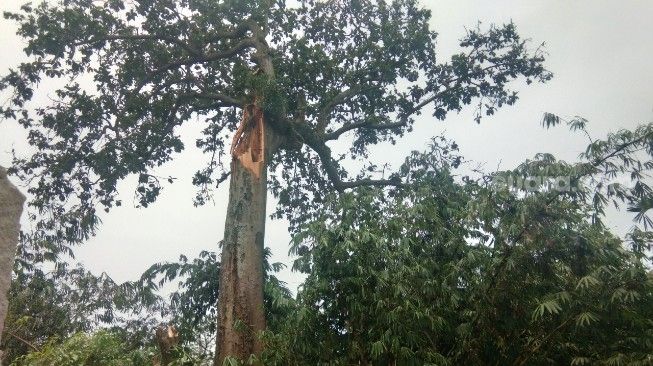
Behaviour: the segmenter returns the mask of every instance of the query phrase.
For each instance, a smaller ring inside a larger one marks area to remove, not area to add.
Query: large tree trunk
[[[0,166],[0,338],[3,333],[4,322],[8,304],[7,293],[11,283],[11,276],[15,255],[16,248],[19,237],[19,226],[25,198],[7,178],[5,169]],[[0,366],[2,362],[2,352],[0,349]]]
[[[249,150],[239,158],[235,156],[232,161],[228,207],[222,248],[218,306],[218,326],[214,366],[221,366],[226,356],[244,360],[253,355],[260,356],[262,349],[262,343],[258,336],[266,327],[263,299],[264,277],[264,239],[266,215],[267,177],[266,163],[276,147],[271,129],[266,129],[262,132],[264,141],[249,147],[263,149],[259,165],[249,160]]]
[[[246,359],[252,354],[259,355],[262,349],[261,343],[257,336],[257,332],[264,330],[266,325],[263,304],[263,285],[264,276],[263,259],[267,185],[265,168],[259,179],[238,160],[234,159],[232,166],[228,208],[222,247],[219,296],[218,303],[218,327],[216,357],[216,365],[221,365],[226,356]]]

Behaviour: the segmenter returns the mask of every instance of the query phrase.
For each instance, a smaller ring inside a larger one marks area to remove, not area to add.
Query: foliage
[[[122,205],[117,184],[131,175],[139,177],[134,196],[138,206],[145,207],[157,200],[166,182],[173,183],[176,177],[159,177],[155,171],[185,148],[179,130],[193,119],[201,119],[204,129],[195,145],[205,153],[209,162],[192,177],[199,190],[195,203],[204,204],[210,197],[212,188],[229,177],[227,143],[238,126],[241,109],[255,103],[265,112],[267,167],[270,172],[270,191],[280,199],[277,215],[287,215],[293,228],[317,214],[327,194],[363,186],[401,186],[407,178],[407,171],[384,176],[371,166],[352,176],[340,165],[344,157],[368,160],[368,147],[382,142],[392,143],[411,130],[416,116],[427,106],[433,108],[433,117],[443,120],[449,111],[459,111],[468,104],[478,103],[478,119],[518,100],[513,81],[548,81],[552,75],[543,67],[544,53],[520,38],[513,24],[472,29],[460,40],[461,51],[449,60],[436,59],[435,45],[436,33],[429,29],[430,13],[413,0],[359,0],[329,1],[303,0],[291,6],[283,0],[146,0],[124,1],[60,0],[56,2],[25,3],[17,13],[5,12],[4,17],[17,23],[27,60],[0,77],[0,90],[7,98],[0,115],[24,126],[35,153],[28,157],[16,155],[9,171],[25,183],[30,194],[32,230],[22,234],[22,252],[40,261],[54,260],[94,234],[100,222],[100,212]],[[210,288],[185,289],[196,302],[172,304],[182,312],[198,312],[216,292]],[[268,283],[268,310],[293,306],[287,293],[272,277]],[[35,104],[37,88],[45,80],[55,81],[49,105]],[[343,137],[351,139],[348,151],[340,156],[330,148],[331,143]],[[212,262],[204,258],[192,264],[183,259],[178,268],[166,267],[174,273]],[[184,286],[203,285],[215,268]]]
[[[389,175],[380,174],[368,155],[368,146],[395,141],[411,130],[417,115],[428,106],[437,120],[472,103],[478,105],[477,119],[517,100],[513,80],[549,81],[541,48],[530,49],[512,24],[470,30],[460,42],[462,50],[447,60],[436,58],[436,33],[429,29],[430,14],[413,0],[300,1],[297,6],[287,6],[283,0],[155,0],[115,1],[63,0],[56,4],[24,5],[19,13],[5,13],[5,17],[17,22],[30,60],[9,71],[0,82],[10,99],[0,112],[24,125],[37,152],[29,157],[16,156],[11,172],[30,184],[33,232],[24,233],[21,255],[37,262],[51,260],[94,233],[101,211],[123,204],[116,184],[131,174],[139,176],[135,194],[140,207],[151,204],[175,177],[157,177],[156,169],[184,149],[178,128],[198,116],[204,123],[203,136],[195,143],[209,158],[192,179],[199,189],[196,204],[207,202],[213,187],[227,178],[229,170],[223,163],[230,134],[237,128],[239,109],[250,103],[260,104],[278,146],[269,159],[271,190],[281,202],[275,215],[288,217],[297,236],[294,251],[301,256],[295,267],[310,274],[295,301],[276,277],[267,277],[266,302],[270,327],[263,336],[268,346],[263,356],[267,364],[474,364],[650,364],[653,358],[651,277],[646,268],[653,222],[646,216],[653,200],[646,178],[653,166],[653,125],[620,131],[591,143],[575,165],[542,153],[513,170],[480,177],[455,177],[452,172],[461,162],[454,145],[435,140],[430,152],[410,155],[401,169]],[[196,259],[152,266],[140,282],[119,287],[106,279],[72,271],[61,286],[46,274],[33,271],[16,282],[14,299],[53,294],[54,306],[44,302],[25,309],[13,308],[12,324],[21,327],[24,312],[33,325],[25,328],[43,349],[22,358],[60,364],[72,361],[55,357],[132,362],[127,354],[144,349],[138,341],[123,345],[112,332],[74,335],[63,343],[50,339],[97,327],[91,320],[116,323],[116,310],[168,309],[187,337],[181,353],[206,357],[206,342],[200,334],[213,332],[219,263],[214,254],[206,252]],[[625,206],[641,225],[622,241],[603,225],[607,205]],[[30,103],[44,78],[60,82],[51,105],[35,107]],[[150,290],[178,277],[182,282],[169,307],[162,307]],[[526,178],[547,176],[535,189],[498,184],[512,177]],[[340,165],[347,157],[370,163],[353,175]],[[569,189],[542,185],[557,177],[568,177]],[[343,138],[351,142],[345,152],[332,152],[333,142]],[[587,134],[582,117],[567,122],[570,128]],[[53,324],[33,322],[39,313],[53,313]],[[548,128],[566,121],[549,113],[543,121]],[[125,340],[139,334],[128,329],[120,335]]]
[[[179,330],[181,339],[187,353],[199,363],[205,360],[212,360],[214,350],[215,334],[217,318],[217,302],[219,290],[218,275],[220,264],[216,258],[216,254],[211,252],[201,252],[199,257],[190,261],[185,256],[181,256],[179,262],[160,263],[152,265],[140,278],[140,287],[156,290],[165,284],[179,279],[179,288],[170,295],[170,322]],[[294,308],[292,296],[285,283],[273,275],[284,266],[279,263],[269,263],[270,249],[266,247],[264,263],[266,272],[264,294],[264,303],[269,329],[278,330]]]
[[[4,363],[8,364],[19,355],[23,355],[46,343],[49,338],[54,337],[64,338],[75,332],[87,329],[87,319],[74,319],[74,312],[72,308],[77,304],[69,303],[64,293],[57,288],[52,280],[47,278],[45,273],[38,271],[31,278],[26,274],[22,274],[13,279],[9,294],[9,305],[1,347],[4,351],[3,358]]]
[[[44,272],[41,265],[35,265],[24,258],[18,258],[15,274],[10,294],[10,306],[2,346],[5,361],[9,364],[20,356],[29,354],[39,360],[50,359],[53,351],[63,357],[71,357],[68,346],[89,341],[91,349],[96,341],[104,343],[106,334],[102,331],[96,335],[92,331],[99,329],[108,329],[110,341],[120,337],[120,347],[137,353],[153,347],[153,329],[164,320],[174,325],[179,332],[182,344],[177,351],[176,360],[182,364],[202,365],[212,361],[214,352],[219,263],[214,252],[203,252],[192,261],[181,255],[179,262],[157,263],[146,270],[138,281],[117,285],[105,274],[95,276],[81,267],[69,268],[65,262],[59,263],[54,271]],[[266,250],[266,272],[265,303],[270,329],[279,329],[281,323],[292,309],[293,299],[285,284],[272,275],[283,267],[280,263],[269,264],[270,251]],[[179,279],[178,287],[169,295],[169,301],[164,300],[161,291],[166,283],[170,283]],[[36,350],[40,350],[38,355],[32,355]]]
[[[412,184],[393,191],[365,186],[327,201],[320,219],[307,223],[294,239],[293,251],[301,256],[294,268],[309,274],[295,301],[273,274],[280,266],[267,264],[266,305],[269,327],[262,335],[267,347],[262,356],[265,365],[435,364],[514,364],[582,364],[631,365],[649,364],[653,356],[653,277],[647,267],[652,236],[647,227],[645,203],[651,198],[646,183],[653,125],[611,134],[604,140],[594,140],[574,165],[542,153],[512,170],[473,177],[453,174],[461,159],[456,144],[441,138],[435,139],[426,153],[412,153],[401,169],[409,174]],[[147,293],[178,279],[180,288],[170,296],[169,319],[180,327],[183,342],[177,353],[179,362],[200,365],[211,362],[216,300],[219,264],[214,253],[204,252],[194,260],[182,256],[179,262],[155,264],[131,287]],[[614,235],[602,224],[607,203],[626,205],[645,229],[635,227],[625,240]],[[110,334],[124,340],[115,346],[129,351],[116,357],[131,353],[139,354],[148,350],[147,335],[116,327]],[[39,357],[95,336],[76,335],[63,343],[51,340],[40,343],[44,349],[26,357]],[[538,188],[506,184],[508,176],[531,177],[545,176]],[[568,175],[571,186],[559,187],[542,184]],[[569,124],[572,129],[587,132],[573,120]],[[96,281],[77,281],[75,286],[88,286]],[[619,179],[619,189],[612,188]]]
[[[647,125],[632,131],[620,131],[601,141],[593,141],[580,162],[572,165],[542,154],[509,173],[530,176],[541,174],[551,178],[570,174],[575,184],[572,190],[547,189],[527,190],[501,185],[491,179],[507,175],[506,171],[475,179],[456,180],[449,171],[456,158],[448,145],[434,144],[429,154],[414,154],[404,165],[416,168],[412,187],[387,194],[378,189],[361,189],[340,197],[319,219],[304,228],[303,235],[298,236],[293,250],[303,255],[296,267],[309,274],[298,296],[298,308],[284,331],[267,334],[269,364],[379,364],[423,365],[428,364],[511,364],[515,365],[564,364],[650,364],[653,357],[653,278],[645,264],[651,241],[651,233],[635,228],[625,242],[609,232],[602,222],[605,203],[613,199],[632,207],[650,198],[644,177],[651,166],[648,162],[653,126]],[[614,170],[626,172],[636,168],[640,174],[628,175],[629,183],[621,183],[620,195],[606,188]]]
[[[89,335],[82,333],[74,335],[62,343],[56,342],[50,342],[44,345],[42,349],[20,358],[10,365],[15,366],[47,366],[51,365],[72,366],[84,365],[89,366],[151,366],[155,354],[153,349],[133,351],[127,349],[120,338],[111,332],[100,331]]]
[[[55,339],[65,339],[78,332],[87,332],[102,326],[115,326],[132,335],[130,342],[134,348],[143,346],[143,336],[156,322],[155,313],[165,311],[161,299],[147,289],[129,283],[118,285],[106,273],[97,277],[80,266],[73,267],[62,261],[46,266],[33,262],[31,258],[23,256],[24,252],[19,252],[9,293],[9,306],[1,346],[5,352],[3,356],[6,363],[10,363],[15,358],[42,347]],[[144,308],[149,312],[143,313]]]
[[[119,181],[132,174],[139,177],[135,196],[139,206],[151,204],[175,177],[158,177],[155,170],[185,148],[180,138],[180,128],[191,119],[200,118],[205,128],[196,145],[207,154],[208,163],[192,179],[199,188],[196,204],[206,203],[214,186],[229,177],[225,147],[238,124],[241,108],[254,101],[265,109],[266,124],[276,137],[267,146],[279,145],[270,155],[271,190],[281,201],[277,214],[289,216],[294,227],[316,212],[326,193],[367,185],[398,185],[405,175],[385,177],[369,168],[352,177],[339,165],[343,157],[368,160],[367,146],[383,142],[393,143],[411,129],[415,118],[426,106],[432,107],[437,120],[472,103],[478,104],[478,121],[482,114],[492,114],[499,107],[513,104],[518,98],[512,80],[547,81],[552,75],[543,67],[544,53],[519,37],[514,24],[471,29],[460,41],[461,51],[448,60],[436,59],[436,33],[429,29],[430,11],[421,8],[416,0],[362,0],[328,1],[304,0],[292,6],[283,0],[212,1],[204,0],[155,0],[117,1],[64,0],[24,5],[18,13],[5,13],[5,17],[16,22],[29,59],[0,78],[0,88],[9,98],[0,110],[2,116],[16,120],[29,131],[29,142],[37,152],[29,157],[16,156],[11,172],[30,184],[33,230],[23,236],[31,249],[45,247],[54,252],[67,251],[70,244],[79,243],[93,234],[99,222],[99,213],[123,204],[116,187]],[[49,94],[54,101],[45,107],[31,104],[39,84],[47,79],[56,80],[57,89]],[[329,147],[331,142],[347,136],[354,138],[348,152],[341,157]]]

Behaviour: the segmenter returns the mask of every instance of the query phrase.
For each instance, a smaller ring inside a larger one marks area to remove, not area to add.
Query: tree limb
[[[185,93],[180,95],[180,97],[194,98],[215,100],[221,102],[224,106],[235,107],[243,107],[243,102],[238,99],[224,94],[218,93]]]
[[[197,56],[181,60],[171,62],[160,67],[149,74],[140,82],[134,92],[139,92],[143,87],[157,75],[172,69],[182,66],[190,65],[215,61],[232,57],[236,55],[245,49],[258,47],[259,42],[253,38],[246,38],[237,43],[236,45],[229,49],[223,51],[210,54]]]
[[[388,129],[407,126],[409,116],[407,116],[402,118],[402,120],[398,122],[381,124],[371,124],[368,120],[349,124],[345,125],[334,131],[330,133],[324,135],[325,141],[336,140],[343,134],[351,130],[364,128],[367,129],[375,129],[379,130]]]
[[[23,343],[32,349],[33,351],[38,352],[39,350],[38,348],[28,341],[14,333],[8,330],[7,330],[5,332],[12,337]]]
[[[327,174],[329,180],[337,191],[341,192],[348,189],[364,186],[402,186],[403,184],[400,179],[383,179],[379,180],[369,179],[361,179],[353,181],[342,181],[338,163],[332,157],[331,150],[326,144],[324,140],[319,138],[311,131],[307,129],[300,128],[296,130],[311,149],[317,153]]]
[[[108,41],[119,40],[158,40],[177,45],[184,49],[191,55],[199,57],[202,53],[188,44],[176,38],[161,35],[145,34],[129,34],[123,35],[117,34],[115,35],[108,35],[96,38],[90,39],[86,41],[74,43],[73,46],[78,46],[95,44]]]
[[[207,39],[207,42],[213,42],[225,39],[232,39],[245,36],[248,30],[254,32],[257,28],[257,24],[252,19],[248,19],[234,27],[229,30],[223,30],[219,31],[213,36]]]
[[[359,94],[364,91],[376,87],[372,85],[357,85],[341,92],[328,102],[326,104],[320,111],[317,118],[317,131],[323,132],[328,124],[329,120],[329,116],[332,111],[336,106],[345,102],[349,99]]]
[[[327,141],[337,139],[343,134],[349,131],[360,128],[382,130],[408,126],[409,118],[426,106],[441,97],[445,93],[453,89],[450,88],[446,88],[434,94],[426,99],[398,116],[398,122],[379,124],[373,124],[368,120],[345,125],[332,132],[325,134],[323,138]],[[450,80],[446,82],[448,84],[457,80]],[[318,127],[319,125],[319,118],[318,120]]]
[[[514,365],[521,366],[525,365],[530,359],[554,334],[559,331],[567,325],[567,324],[574,318],[570,316],[564,321],[555,328],[549,333],[538,343],[530,349],[524,349],[520,355],[517,358],[514,363]]]
[[[436,92],[408,110],[401,113],[398,117],[398,122],[383,124],[373,124],[368,120],[345,125],[332,132],[325,134],[325,140],[336,140],[343,134],[349,131],[360,128],[382,130],[408,126],[409,118],[426,106],[434,102],[445,94],[461,86],[461,81],[470,75],[462,75],[464,76],[452,77],[443,81],[444,89]],[[345,102],[356,90],[352,87],[338,95],[329,103],[325,106],[332,108],[336,105]],[[328,124],[328,115],[321,112],[318,118],[318,130],[319,132],[322,125],[322,132]],[[486,67],[481,70],[483,72],[496,68],[504,67],[504,64],[498,63]]]

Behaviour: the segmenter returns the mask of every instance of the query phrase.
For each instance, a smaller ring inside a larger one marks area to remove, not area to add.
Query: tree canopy
[[[167,178],[156,176],[156,167],[174,158],[174,154],[185,148],[178,135],[185,121],[198,117],[205,123],[203,135],[195,144],[206,153],[207,162],[192,179],[198,187],[197,204],[205,203],[213,187],[226,179],[230,171],[225,159],[231,134],[238,128],[241,107],[256,102],[266,113],[266,123],[278,133],[280,150],[269,159],[271,188],[280,200],[279,213],[294,219],[324,198],[325,192],[367,185],[396,185],[402,183],[402,175],[379,177],[367,170],[351,177],[338,163],[345,157],[367,159],[368,146],[385,141],[394,142],[411,129],[416,117],[427,106],[438,120],[472,102],[478,106],[477,119],[517,100],[517,93],[510,84],[512,80],[547,81],[552,75],[543,67],[544,51],[519,37],[513,24],[470,30],[461,41],[461,51],[448,60],[438,58],[435,47],[436,33],[429,29],[430,12],[420,7],[416,0],[374,1],[302,1],[294,7],[282,1],[112,1],[68,0],[53,4],[24,5],[18,13],[5,13],[5,18],[18,22],[20,35],[27,43],[25,54],[30,58],[0,79],[0,89],[10,93],[10,103],[2,107],[3,116],[16,119],[29,130],[29,141],[38,151],[29,158],[18,154],[11,171],[31,184],[32,204],[40,213],[32,241],[51,245],[82,242],[99,223],[97,212],[122,204],[115,185],[131,173],[139,175],[138,204],[146,206],[157,198]],[[43,106],[30,103],[42,80],[55,78],[60,86],[52,93],[53,103]],[[348,152],[332,153],[330,143],[344,136],[354,138]]]
[[[24,5],[19,12],[3,14],[17,23],[27,60],[0,77],[0,90],[9,97],[0,114],[25,126],[35,153],[26,157],[17,152],[10,171],[29,187],[33,230],[23,232],[12,295],[11,316],[3,344],[15,365],[56,363],[143,364],[154,346],[143,333],[157,321],[172,321],[180,329],[181,343],[174,352],[178,364],[263,363],[273,365],[338,364],[472,364],[649,364],[653,358],[651,276],[648,270],[651,220],[646,216],[652,201],[647,175],[653,167],[653,126],[615,132],[602,140],[592,140],[578,162],[568,163],[543,152],[512,170],[460,176],[456,171],[463,161],[454,142],[435,138],[428,151],[412,153],[401,167],[389,173],[379,172],[368,149],[380,143],[393,143],[411,131],[419,115],[428,111],[438,121],[468,105],[476,106],[475,121],[517,101],[517,82],[547,82],[552,74],[544,68],[544,51],[520,37],[514,24],[471,28],[460,41],[460,50],[447,60],[436,53],[437,34],[429,28],[430,13],[415,0],[303,0],[291,4],[281,0],[65,0]],[[198,118],[204,126],[196,145],[207,157],[191,180],[198,187],[195,204],[205,204],[217,185],[231,178],[228,215],[221,256],[207,250],[197,258],[153,265],[137,282],[116,285],[107,275],[96,276],[81,268],[69,268],[60,256],[95,233],[102,212],[123,204],[117,184],[130,175],[137,175],[136,202],[144,208],[156,200],[165,186],[178,178],[157,176],[157,169],[186,148],[179,137],[185,125]],[[270,264],[263,244],[268,189],[280,200],[275,214],[290,219],[297,269],[309,275],[295,299],[273,274],[280,266]],[[610,204],[632,211],[640,225],[622,239],[602,224]],[[542,123],[548,128],[562,123],[589,136],[584,118],[567,121],[547,113]],[[43,80],[55,80],[50,103],[43,105],[33,101]],[[157,293],[166,282],[180,280],[179,289],[166,300]],[[254,171],[239,158],[247,151],[262,170]],[[346,159],[364,161],[361,171],[345,170]],[[535,186],[513,185],[514,179],[535,181]],[[20,302],[33,297],[40,299],[26,308]],[[50,272],[42,261],[56,262]]]

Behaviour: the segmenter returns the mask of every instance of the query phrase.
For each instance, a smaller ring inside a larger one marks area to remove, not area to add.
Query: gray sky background
[[[555,75],[550,83],[520,87],[520,99],[515,106],[504,108],[478,125],[473,120],[473,107],[457,115],[453,114],[444,122],[437,121],[424,112],[414,131],[397,145],[375,148],[376,163],[399,164],[410,150],[423,150],[430,137],[443,133],[458,143],[465,158],[484,164],[486,169],[509,168],[539,152],[550,152],[563,159],[574,160],[587,144],[586,138],[561,128],[546,131],[540,127],[541,116],[546,110],[567,117],[578,115],[589,119],[591,136],[602,139],[610,132],[653,121],[653,1],[600,1],[596,0],[568,1],[557,0],[497,1],[423,0],[423,4],[433,11],[432,28],[439,33],[439,52],[442,58],[456,52],[458,39],[464,34],[465,27],[474,27],[479,20],[485,25],[514,21],[521,35],[533,40],[533,47],[544,41],[549,55],[546,65]],[[192,207],[192,200],[195,190],[191,183],[192,174],[204,161],[202,154],[189,148],[173,162],[161,168],[158,175],[179,177],[178,182],[166,187],[157,203],[146,209],[136,209],[127,204],[106,214],[97,236],[76,250],[77,258],[95,273],[105,272],[118,282],[135,279],[152,263],[176,259],[180,253],[193,258],[202,250],[217,250],[217,243],[222,238],[226,209],[227,183],[215,194],[215,202],[199,208]],[[0,70],[2,74],[22,59],[22,45],[12,24],[2,19],[0,23]],[[11,148],[28,153],[24,131],[10,120],[0,123],[0,165],[8,165]],[[286,221],[269,220],[266,230],[266,245],[272,248],[274,260],[291,265],[291,258],[287,255],[289,239]],[[621,234],[632,225],[630,216],[624,213],[610,215],[610,225]],[[192,121],[184,129],[183,137],[187,147],[193,147],[202,121]],[[123,200],[129,203],[136,181],[134,177],[119,185]],[[286,270],[280,276],[294,290],[302,282],[303,276]],[[16,9],[24,1],[2,0],[0,11]],[[273,210],[276,201],[269,199],[268,210]],[[47,103],[47,95],[41,95],[38,100]]]

